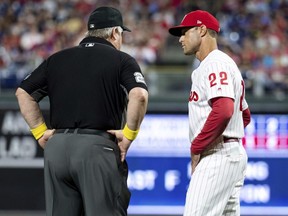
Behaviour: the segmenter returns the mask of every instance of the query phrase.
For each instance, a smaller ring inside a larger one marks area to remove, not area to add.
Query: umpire
[[[46,208],[46,216],[126,216],[130,198],[130,193],[127,186],[128,169],[125,159],[129,146],[136,137],[147,109],[148,97],[147,87],[142,73],[134,58],[120,50],[122,43],[122,32],[130,30],[123,25],[122,15],[117,9],[110,7],[99,7],[92,12],[88,21],[88,31],[85,37],[78,46],[63,50],[52,55],[41,63],[34,71],[23,80],[16,92],[17,97],[21,112],[35,138],[44,150],[44,165]],[[50,106],[50,119],[51,129],[47,129],[43,116],[38,104],[45,96],[49,96]]]

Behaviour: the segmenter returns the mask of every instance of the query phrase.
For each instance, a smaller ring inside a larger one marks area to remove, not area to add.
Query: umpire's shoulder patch
[[[135,72],[134,75],[135,79],[137,83],[144,83],[146,85],[145,79],[144,78],[142,74],[142,73],[139,72]]]

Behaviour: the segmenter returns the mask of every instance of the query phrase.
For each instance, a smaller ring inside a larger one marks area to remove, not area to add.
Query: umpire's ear
[[[120,28],[122,27],[116,27],[114,28],[113,28],[111,36],[112,41],[113,40],[119,40],[122,36],[123,29],[121,32]]]
[[[120,50],[122,43],[122,35],[123,29],[122,31],[121,27],[114,27],[112,30],[112,32],[110,38],[108,40],[113,44],[116,49]]]

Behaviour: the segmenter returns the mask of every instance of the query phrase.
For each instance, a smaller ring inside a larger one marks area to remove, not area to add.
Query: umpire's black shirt
[[[87,37],[82,40],[78,46],[63,50],[52,55],[30,74],[24,79],[20,86],[38,102],[44,97],[48,95],[50,102],[50,121],[51,127],[56,129],[63,128],[86,128],[106,130],[109,129],[121,129],[124,114],[126,110],[127,94],[133,87],[139,87],[147,89],[143,75],[137,62],[129,55],[116,49],[111,43],[104,39],[92,37]]]

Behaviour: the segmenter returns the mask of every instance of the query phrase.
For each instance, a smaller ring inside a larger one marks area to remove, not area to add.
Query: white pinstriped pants
[[[222,143],[217,144],[213,149],[208,150],[201,155],[203,155],[192,176],[186,196],[186,200],[184,212],[184,216],[219,216],[223,215],[228,216],[240,216],[240,190],[243,185],[247,164],[247,155],[245,150],[242,145],[241,141],[238,142]]]

